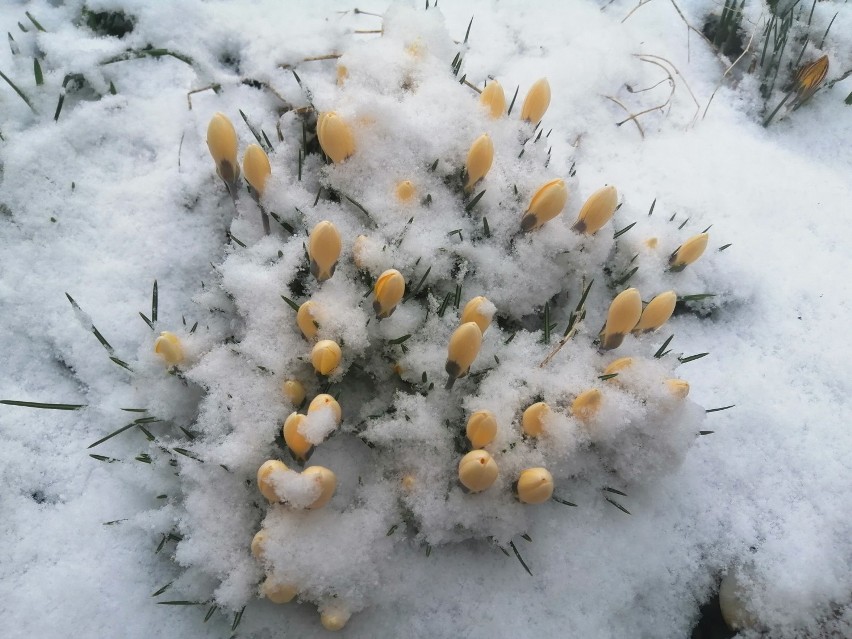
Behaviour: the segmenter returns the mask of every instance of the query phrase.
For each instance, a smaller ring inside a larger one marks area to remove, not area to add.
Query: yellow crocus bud
[[[625,337],[638,323],[642,312],[642,304],[640,295],[637,289],[629,288],[618,295],[611,304],[608,313],[606,324],[601,337],[601,349],[610,350],[619,346]]]
[[[271,173],[271,169],[269,160],[266,154],[261,147],[256,144],[251,144],[247,148],[244,154],[243,163],[243,170],[246,179],[249,183],[257,192],[258,196],[262,196],[264,191],[267,180]]]
[[[652,250],[657,248],[658,244],[658,238],[656,237],[650,237],[644,241],[645,246]]]
[[[297,589],[293,585],[279,583],[267,578],[261,586],[261,594],[273,603],[280,604],[288,603],[294,599],[298,593]]]
[[[305,388],[299,381],[290,379],[292,380],[287,380],[283,383],[282,388],[283,393],[287,399],[291,402],[293,406],[298,407],[302,404],[305,398],[306,394]]]
[[[341,237],[335,225],[329,221],[320,221],[311,231],[307,248],[310,260],[310,271],[318,281],[322,282],[332,277],[337,265],[341,250]]]
[[[287,466],[282,462],[278,460],[268,460],[261,465],[257,472],[257,485],[262,495],[270,502],[279,502],[280,500],[276,492],[273,484],[271,480],[271,475],[276,472],[284,472],[288,470]]]
[[[492,165],[494,153],[493,143],[487,134],[483,134],[473,142],[468,153],[465,165],[465,169],[467,176],[466,190],[469,190],[481,179],[487,174]]]
[[[486,107],[491,118],[496,119],[502,117],[506,112],[506,102],[505,93],[501,85],[495,80],[489,83],[482,91],[479,99],[480,103]]]
[[[516,485],[516,489],[519,500],[524,503],[533,504],[540,504],[550,499],[552,495],[554,485],[551,473],[546,469],[542,467],[537,467],[524,470],[520,475]]]
[[[583,421],[591,419],[598,411],[602,403],[602,393],[597,389],[592,388],[580,393],[575,399],[572,404],[571,409],[574,416]]]
[[[529,90],[525,98],[521,111],[521,119],[536,124],[540,122],[550,104],[551,96],[551,92],[549,84],[546,78],[542,78],[534,83]]]
[[[321,488],[320,495],[306,508],[311,509],[318,509],[324,507],[331,499],[334,494],[336,488],[337,482],[335,473],[327,468],[320,466],[312,466],[305,469],[301,474],[305,476],[313,478]]]
[[[677,294],[673,291],[668,291],[655,296],[645,308],[642,314],[639,322],[634,329],[635,332],[644,332],[657,330],[666,323],[673,314],[677,300]]]
[[[458,327],[451,336],[448,347],[448,357],[444,368],[449,375],[448,388],[452,386],[455,379],[466,375],[469,369],[479,352],[482,340],[482,334],[476,322],[467,322]]]
[[[537,402],[526,409],[522,416],[522,429],[524,434],[531,437],[538,437],[542,434],[544,426],[544,420],[547,418],[551,411],[550,407],[544,402]]]
[[[709,238],[709,233],[702,233],[691,237],[684,242],[671,256],[669,260],[671,271],[679,271],[698,260],[704,252],[707,246]]]
[[[396,188],[396,196],[399,201],[403,203],[410,202],[414,197],[416,193],[416,189],[413,183],[409,180],[406,180],[399,183]]]
[[[489,326],[493,317],[494,311],[493,305],[483,296],[477,296],[470,300],[465,306],[462,313],[460,323],[475,322],[483,334]]]
[[[405,280],[401,273],[395,269],[390,269],[383,272],[376,281],[373,291],[374,295],[373,309],[379,319],[386,318],[393,314],[396,307],[402,299],[405,291]]]
[[[604,375],[610,375],[619,373],[619,372],[628,368],[634,363],[634,359],[631,357],[623,357],[615,360],[608,365],[604,370]]]
[[[321,375],[329,375],[339,366],[342,355],[340,347],[337,343],[331,340],[321,340],[313,347],[311,355],[311,360],[316,372]]]
[[[797,94],[796,101],[800,103],[803,102],[813,95],[826,76],[829,68],[829,60],[827,55],[823,55],[818,59],[803,66],[798,72],[795,78],[794,84],[794,88]]]
[[[268,541],[268,534],[265,529],[261,529],[254,536],[251,543],[251,553],[254,558],[258,560],[262,560],[265,552],[265,546]]]
[[[595,191],[587,200],[582,207],[573,228],[576,232],[592,235],[605,225],[612,218],[617,206],[617,191],[614,186],[609,185]]]
[[[342,64],[338,64],[336,70],[336,81],[339,86],[343,85],[349,74],[346,66]]]
[[[184,351],[180,339],[173,332],[163,331],[155,341],[154,348],[154,352],[158,355],[170,366],[174,366],[180,364],[184,359]]]
[[[416,480],[414,476],[410,474],[407,474],[403,476],[401,481],[402,487],[406,492],[412,491],[416,485]]]
[[[315,339],[317,334],[319,324],[316,318],[319,310],[319,305],[313,301],[309,300],[300,305],[296,318],[298,326],[304,337],[309,340]]]
[[[317,125],[317,136],[323,151],[333,162],[338,163],[343,161],[354,153],[355,149],[354,137],[350,128],[335,112],[325,112],[320,115]]]
[[[286,419],[282,431],[285,442],[290,450],[297,459],[304,461],[309,457],[313,447],[311,443],[299,431],[300,426],[307,416],[294,412]]]
[[[561,213],[568,199],[568,190],[563,179],[554,179],[541,186],[533,196],[521,222],[522,231],[527,231],[538,228]]]
[[[236,132],[232,122],[223,114],[218,112],[211,118],[207,132],[207,144],[217,168],[217,174],[228,184],[230,188],[235,186],[240,174],[240,170],[237,161],[238,141]]]
[[[458,469],[459,480],[463,486],[473,493],[484,491],[494,483],[498,475],[498,468],[496,463],[488,452],[484,450],[475,450],[468,453],[461,459]]]
[[[687,381],[680,379],[666,379],[665,383],[668,389],[673,396],[679,399],[683,399],[687,397],[691,388]]]
[[[322,625],[326,630],[333,631],[341,630],[346,624],[351,617],[351,613],[348,608],[338,603],[334,603],[323,607],[320,611],[320,620]]]
[[[311,402],[306,413],[310,414],[326,408],[330,408],[337,424],[340,424],[342,417],[342,411],[339,404],[335,398],[328,394],[319,394]]]
[[[479,410],[470,415],[466,427],[466,435],[474,449],[480,449],[492,442],[497,432],[497,421],[495,416],[491,411],[485,410]]]

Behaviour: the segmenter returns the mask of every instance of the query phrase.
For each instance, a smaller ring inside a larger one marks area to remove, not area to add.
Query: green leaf
[[[88,405],[66,404],[57,404],[21,401],[15,400],[0,400],[0,404],[41,409],[60,410],[78,410],[87,406]]]
[[[151,322],[155,324],[158,320],[158,285],[157,280],[154,280],[152,292],[152,299]]]
[[[34,73],[36,85],[39,86],[43,85],[44,81],[43,74],[40,63],[37,58],[33,58],[34,66]]]
[[[668,337],[654,355],[654,357],[658,359],[662,357],[667,353],[666,349],[673,339],[674,337],[674,333]]]
[[[32,23],[35,26],[37,30],[42,32],[46,32],[46,31],[38,21],[27,11],[25,14],[27,17]]]
[[[483,190],[474,197],[465,207],[465,212],[470,212],[476,205],[484,195],[486,192],[486,190]]]
[[[723,411],[734,407],[737,405],[729,405],[727,406],[726,406],[710,409],[705,410],[705,413],[709,413]]]
[[[605,500],[623,512],[629,515],[631,514],[626,508],[617,502],[613,500],[608,497],[605,497]]]
[[[281,295],[282,299],[295,311],[298,312],[300,307],[294,301],[287,297],[283,295]]]
[[[515,555],[523,567],[530,576],[533,576],[533,574],[528,566],[521,556],[514,543],[514,542],[510,541],[509,544]]]
[[[13,81],[0,70],[0,77],[2,77],[27,105],[31,110],[35,112],[35,108],[34,107],[27,96],[16,86]]]
[[[701,353],[683,358],[681,357],[678,358],[680,363],[685,363],[693,361],[704,357],[710,354],[706,352],[705,353]]]

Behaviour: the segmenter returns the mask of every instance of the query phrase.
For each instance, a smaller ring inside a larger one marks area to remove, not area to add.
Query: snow
[[[758,623],[779,637],[852,635],[852,538],[846,491],[850,483],[849,348],[842,332],[849,309],[850,250],[842,230],[852,193],[848,78],[764,129],[757,81],[738,68],[723,82],[727,65],[678,15],[698,27],[717,4],[704,1],[629,3],[449,3],[438,10],[370,2],[357,13],[340,4],[90,1],[91,11],[123,9],[136,23],[124,39],[97,36],[79,21],[83,3],[31,1],[0,8],[20,53],[0,51],[0,68],[33,100],[33,111],[4,82],[0,88],[0,272],[6,368],[0,399],[88,405],[78,412],[3,406],[0,412],[3,532],[0,595],[8,636],[113,635],[222,636],[245,606],[237,631],[240,636],[323,636],[316,609],[352,614],[343,636],[687,636],[728,574]],[[259,207],[243,190],[235,208],[207,153],[205,131],[213,113],[225,112],[237,128],[241,153],[253,139],[238,110],[273,140],[272,174],[260,203],[294,228],[263,235]],[[617,350],[601,353],[592,345],[614,295],[630,285],[647,301],[672,288],[681,296],[711,293],[654,333],[627,337]],[[321,392],[335,394],[344,415],[339,427],[331,407],[311,412],[300,431],[315,447],[308,465],[333,469],[338,487],[327,507],[305,511],[319,491],[285,449],[280,427],[293,408],[280,390],[286,378],[304,383],[308,402]],[[294,65],[317,110],[334,110],[353,127],[357,152],[347,162],[325,166],[317,153],[306,156],[299,176],[302,121],[292,110],[279,117],[281,100],[307,107],[304,92],[285,65]],[[466,494],[455,480],[467,416],[484,408],[495,413],[499,429],[488,449],[500,469],[496,483],[480,494]],[[482,294],[484,314],[496,313],[469,376],[444,389],[446,345],[467,302]],[[344,360],[326,381],[313,375],[310,350],[284,297],[317,303],[318,338],[339,342]],[[344,242],[335,276],[321,284],[305,273],[307,232],[322,219],[335,223]],[[838,13],[823,49],[830,58],[829,81],[851,67],[848,6],[818,2],[812,31],[821,35]],[[466,215],[457,174],[472,142],[484,132],[495,144],[494,166],[473,191],[486,193]],[[566,211],[537,231],[519,233],[520,219],[537,187],[564,178],[570,193]],[[425,297],[402,302],[388,319],[376,320],[369,291],[377,275],[399,268],[411,293],[423,276]],[[620,208],[594,237],[570,230],[583,201],[606,183],[617,186]],[[521,505],[511,492],[521,470],[539,465],[553,472],[556,497],[576,504]],[[480,87],[491,76],[518,98],[511,118],[491,119],[459,77]],[[516,119],[527,88],[547,76],[553,96],[540,130]],[[699,261],[676,274],[665,269],[672,250],[709,226],[710,246]],[[291,468],[272,480],[286,504],[267,504],[253,481],[259,464],[275,457]],[[297,588],[300,601],[280,606],[254,597],[265,573]],[[160,330],[178,334],[187,359],[170,372],[152,351]],[[579,332],[545,365],[586,285],[594,279]],[[552,407],[539,438],[520,437],[520,414],[538,400]],[[147,43],[189,55],[192,66],[170,56],[99,63]],[[639,93],[667,76],[655,62],[676,67],[671,104],[630,121],[613,96],[635,113],[663,103],[669,83]],[[603,404],[588,420],[571,413],[573,398],[590,387],[602,390]],[[68,92],[59,119],[52,118],[67,73],[83,73],[90,88]],[[613,379],[599,379],[608,363],[629,354],[635,362]],[[269,535],[262,562],[250,556],[251,539],[261,527]],[[744,8],[748,35],[767,14],[757,1]],[[157,279],[159,304],[155,333],[137,315],[151,316],[151,284]],[[689,398],[673,397],[664,380],[688,379]],[[394,194],[403,179],[414,182],[415,199],[400,203]],[[557,328],[542,344],[544,301]],[[41,58],[45,85],[33,82],[32,56]],[[132,421],[136,425],[89,450],[89,445]],[[447,70],[459,50],[465,57],[458,78]],[[342,194],[339,202],[316,196],[320,186]],[[459,304],[443,302],[463,282]],[[336,51],[340,60],[301,61]],[[672,333],[668,356],[653,356]],[[676,357],[710,353],[681,365]],[[383,37],[351,31],[382,28]],[[802,60],[819,56],[813,41]],[[25,10],[47,29],[36,32]],[[638,265],[628,283],[614,283]]]

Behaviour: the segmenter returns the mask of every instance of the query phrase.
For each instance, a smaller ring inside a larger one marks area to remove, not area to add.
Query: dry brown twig
[[[539,365],[539,368],[544,368],[567,343],[569,341],[575,336],[579,328],[579,321],[578,324],[573,328],[559,342]]]
[[[613,96],[603,95],[602,97],[610,100],[620,106],[630,117],[620,123],[617,123],[617,127],[628,121],[633,121],[637,127],[640,133],[641,138],[644,140],[645,136],[644,131],[641,125],[636,118],[636,117],[623,103]]]
[[[663,57],[651,54],[635,54],[639,59],[659,66],[665,70],[671,76],[667,69],[660,62],[664,63],[670,66],[675,73],[682,81],[690,96],[695,104],[696,110],[694,115],[690,124],[693,124],[697,119],[700,112],[700,104],[682,73],[678,69],[671,61]]]

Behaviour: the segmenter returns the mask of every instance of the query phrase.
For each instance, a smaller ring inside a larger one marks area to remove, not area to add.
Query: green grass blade
[[[65,410],[67,411],[83,409],[88,405],[66,404],[61,404],[45,403],[11,400],[0,400],[0,404],[41,409],[60,410]]]

